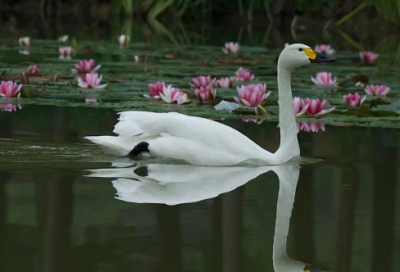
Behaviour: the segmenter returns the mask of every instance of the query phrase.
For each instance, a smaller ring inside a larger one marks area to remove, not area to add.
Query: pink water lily
[[[197,97],[198,97],[200,101],[204,101],[213,100],[216,98],[216,94],[217,94],[216,90],[214,89],[210,86],[206,87],[201,87],[195,90],[195,93]]]
[[[311,99],[307,98],[305,99],[301,99],[302,108],[304,108],[308,105],[306,113],[307,115],[316,116],[321,116],[325,115],[329,113],[335,109],[334,107],[327,109],[323,109],[325,105],[327,102],[327,100],[324,100],[320,101],[320,99]]]
[[[188,84],[195,88],[206,87],[213,85],[216,79],[212,79],[211,76],[199,76],[197,77],[192,79],[192,82],[194,83],[190,83]]]
[[[89,104],[93,103],[97,103],[98,101],[98,99],[96,98],[85,98],[85,103]]]
[[[362,105],[366,98],[366,96],[365,96],[362,98],[359,97],[361,96],[357,93],[351,94],[353,93],[350,93],[346,95],[343,95],[343,104],[344,104],[348,103],[350,106],[355,107],[359,107]]]
[[[239,97],[234,97],[235,101],[239,104],[246,106],[252,107],[256,107],[258,106],[269,96],[271,92],[266,93],[266,84],[252,84],[248,85],[243,85],[237,88],[238,93]]]
[[[72,50],[72,47],[70,46],[65,46],[63,47],[59,47],[60,59],[70,59]]]
[[[17,82],[9,81],[2,81],[0,85],[0,96],[7,98],[20,97],[20,91],[22,87],[22,84],[19,84],[18,86]]]
[[[30,37],[22,37],[20,38],[19,39],[19,44],[20,46],[24,46],[29,47],[31,43],[30,42]]]
[[[136,63],[140,63],[141,62],[141,58],[137,55],[134,56],[134,60]]]
[[[317,133],[317,132],[321,131],[325,131],[325,125],[323,124],[312,122],[297,122],[296,125],[297,125],[297,129],[298,131],[313,132]]]
[[[299,97],[295,97],[294,96],[292,104],[293,103],[294,112],[296,116],[301,116],[306,114],[308,107],[308,105],[307,105],[304,107],[302,107],[301,100]]]
[[[163,90],[165,86],[165,83],[163,82],[157,82],[155,83],[149,84],[148,87],[150,94],[150,96],[146,95],[147,97],[151,97],[157,99],[161,98],[160,97],[160,93],[163,93]]]
[[[130,38],[129,36],[125,35],[120,35],[118,38],[118,42],[120,46],[127,46],[129,42]]]
[[[330,45],[324,44],[319,44],[317,45],[316,45],[314,50],[315,52],[327,55],[332,55],[336,52]]]
[[[96,73],[88,73],[84,75],[83,75],[77,79],[78,81],[78,86],[82,88],[88,88],[99,89],[104,88],[108,85],[106,84],[100,85],[100,84],[102,80],[102,76],[100,76]]]
[[[170,104],[171,103],[175,102],[178,104],[182,104],[188,102],[189,100],[186,93],[182,92],[179,88],[172,87],[172,85],[166,85],[168,86],[164,86],[163,91],[162,93],[159,93],[160,96],[163,101]]]
[[[21,105],[17,104],[0,104],[0,110],[2,111],[11,112],[15,112],[19,109],[22,109]]]
[[[390,87],[389,87],[385,85],[368,85],[364,90],[368,95],[379,96],[386,96],[391,92]]]
[[[27,74],[39,74],[41,73],[41,69],[35,64],[33,64],[29,66],[26,71]]]
[[[379,54],[371,51],[362,51],[358,54],[360,54],[360,58],[363,65],[371,65],[375,64],[377,57],[378,59]]]
[[[95,61],[92,59],[88,59],[90,60],[83,60],[79,62],[79,63],[75,65],[75,69],[71,69],[74,74],[80,74],[93,73],[100,69],[101,65],[99,65],[95,66]]]
[[[315,79],[314,77],[310,77],[314,84],[315,84],[319,86],[332,86],[336,84],[337,80],[337,78],[336,77],[332,78],[332,74],[328,72],[319,72],[318,74],[317,72]]]
[[[221,78],[215,81],[215,86],[225,88],[231,88],[232,86],[232,82],[231,78],[227,77],[223,78]]]
[[[238,52],[239,48],[239,44],[237,43],[231,42],[227,42],[226,44],[225,42],[225,47],[221,50],[226,54],[236,54]]]
[[[69,37],[68,35],[62,35],[64,36],[60,36],[58,39],[59,42],[67,42]]]
[[[235,72],[236,78],[236,80],[243,81],[250,81],[254,79],[254,75],[248,70],[241,67]]]

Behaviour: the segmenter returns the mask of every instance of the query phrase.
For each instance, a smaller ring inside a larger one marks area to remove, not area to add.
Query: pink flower
[[[232,86],[232,82],[231,78],[227,77],[225,78],[221,78],[217,80],[216,79],[215,86],[225,88],[231,88]]]
[[[316,44],[314,51],[319,53],[327,55],[331,55],[335,53],[336,52],[330,45],[324,44],[318,44],[317,46]]]
[[[307,109],[306,114],[313,116],[321,116],[325,115],[329,113],[335,109],[334,107],[327,109],[323,109],[327,101],[325,100],[321,101],[318,99],[311,99],[307,98],[301,100],[302,108],[304,108],[308,105]]]
[[[78,81],[78,86],[82,88],[90,88],[97,89],[104,88],[108,85],[106,84],[100,85],[102,78],[102,76],[99,77],[97,73],[90,73],[83,75],[77,79]]]
[[[325,126],[326,125],[317,123],[311,122],[298,122],[296,123],[298,131],[312,132],[316,132],[316,133],[320,131],[325,131]]]
[[[235,72],[236,78],[237,80],[242,81],[250,81],[254,79],[254,75],[248,70],[241,67]]]
[[[26,47],[30,46],[30,37],[23,37],[19,38],[19,45],[22,46],[28,46]]]
[[[298,97],[294,97],[292,104],[293,103],[294,112],[296,116],[301,116],[305,114],[308,108],[308,105],[302,108],[301,101],[302,100]]]
[[[63,46],[65,47],[60,47],[59,49],[60,57],[58,58],[63,59],[70,59],[72,50],[71,46]]]
[[[26,73],[31,74],[39,74],[41,73],[41,69],[35,64],[30,65],[27,69],[26,72]]]
[[[195,88],[206,87],[213,85],[215,81],[215,79],[211,79],[211,76],[199,76],[197,77],[192,79],[192,82],[194,83],[190,83],[188,84]]]
[[[93,103],[97,103],[98,102],[97,98],[85,98],[85,103],[89,103],[87,104]]]
[[[225,47],[221,50],[226,54],[236,54],[238,52],[239,48],[239,44],[237,43],[231,42],[227,42],[226,44],[225,42]]]
[[[118,42],[120,46],[127,46],[129,42],[130,38],[129,36],[125,35],[120,35],[118,38]]]
[[[216,97],[216,90],[215,90],[210,86],[206,87],[201,87],[195,90],[195,91],[196,96],[201,100],[199,101],[203,101],[214,100]]]
[[[69,37],[68,35],[62,35],[64,36],[60,36],[58,39],[59,42],[67,42]]]
[[[321,72],[317,73],[315,78],[311,77],[311,79],[315,85],[322,86],[331,86],[336,84],[337,79],[336,77],[332,79],[332,74],[328,72]]]
[[[19,54],[28,55],[31,53],[27,50],[19,50]]]
[[[366,98],[366,96],[364,96],[361,100],[358,93],[356,93],[354,94],[350,93],[346,95],[343,95],[343,104],[346,104],[346,100],[348,104],[353,107],[360,107],[362,105]]]
[[[235,101],[239,104],[246,106],[255,107],[259,106],[270,94],[270,92],[266,93],[266,84],[251,84],[249,85],[243,85],[237,88],[238,93],[239,97],[234,97]]]
[[[243,122],[247,123],[254,122],[252,123],[257,123],[257,120],[255,119],[249,118],[245,118],[247,119],[242,119]]]
[[[0,104],[0,110],[2,111],[11,112],[15,112],[19,109],[22,109],[21,105],[13,104]]]
[[[136,63],[140,63],[141,61],[140,57],[137,55],[134,56],[134,60]]]
[[[10,81],[2,81],[0,85],[0,96],[2,96],[5,98],[21,97],[20,96],[20,91],[22,87],[22,84],[18,85],[16,82]]]
[[[162,100],[165,102],[171,104],[169,103],[177,102],[177,104],[181,104],[185,103],[189,101],[187,95],[178,88],[172,87],[172,85],[166,85],[168,86],[164,86],[162,94],[161,91],[159,94]]]
[[[150,94],[151,97],[154,98],[159,99],[160,97],[160,93],[163,93],[163,90],[165,86],[165,83],[163,82],[156,82],[158,83],[149,84],[148,87]]]
[[[75,65],[75,69],[71,69],[74,74],[78,74],[93,73],[97,71],[101,66],[102,65],[95,66],[95,61],[92,59],[88,60],[83,60],[79,62],[79,63]]]
[[[360,54],[361,61],[363,65],[371,65],[375,64],[377,57],[378,59],[379,54],[374,52],[368,51],[362,51],[358,54]]]
[[[364,90],[368,95],[379,96],[386,96],[391,92],[390,87],[389,87],[385,85],[368,85]]]

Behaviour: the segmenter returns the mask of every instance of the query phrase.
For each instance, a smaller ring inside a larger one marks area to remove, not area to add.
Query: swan
[[[279,101],[280,144],[278,150],[274,153],[269,152],[262,148],[247,137],[229,126],[210,120],[173,112],[167,113],[159,113],[139,111],[128,111],[119,113],[119,121],[116,125],[113,132],[119,136],[88,136],[84,138],[100,146],[106,153],[117,156],[128,156],[134,158],[148,157],[181,160],[193,165],[212,166],[230,166],[240,164],[267,165],[278,165],[286,162],[293,158],[300,156],[300,150],[297,137],[297,131],[294,112],[292,107],[291,74],[295,68],[312,63],[319,63],[335,61],[335,59],[314,52],[309,46],[302,44],[292,44],[283,49],[279,57],[277,69]]]

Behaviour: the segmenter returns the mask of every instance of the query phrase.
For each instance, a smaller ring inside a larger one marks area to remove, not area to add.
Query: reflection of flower
[[[169,103],[177,102],[177,104],[181,104],[185,103],[189,101],[187,95],[178,88],[172,87],[172,85],[168,85],[163,87],[163,93],[159,93],[159,94],[161,98],[164,102]]]
[[[11,112],[15,112],[19,109],[22,109],[21,105],[17,104],[0,104],[0,110],[2,111]]]
[[[232,82],[231,78],[227,77],[225,78],[221,78],[217,80],[216,79],[215,86],[225,88],[231,88],[232,86]]]
[[[238,93],[239,97],[234,97],[235,101],[239,104],[246,106],[255,107],[259,106],[265,99],[269,96],[270,92],[266,93],[266,84],[251,84],[249,85],[245,85],[238,87],[237,88]]]
[[[337,79],[336,77],[332,79],[332,74],[328,72],[320,72],[318,73],[317,73],[315,78],[313,77],[311,77],[311,79],[315,85],[322,86],[331,86],[336,84]]]
[[[317,46],[316,44],[314,51],[319,53],[327,55],[331,55],[335,53],[336,52],[330,45],[324,44],[318,44]]]
[[[361,51],[360,54],[360,58],[363,65],[371,65],[375,64],[377,57],[378,59],[379,54],[374,52],[368,51]]]
[[[84,75],[83,75],[77,79],[78,81],[78,86],[82,88],[90,88],[97,89],[104,88],[108,85],[106,84],[100,85],[102,78],[102,76],[98,76],[98,74],[96,73],[89,73]]]
[[[79,62],[79,63],[75,65],[75,69],[71,69],[74,74],[78,74],[93,73],[100,69],[101,65],[99,65],[95,66],[95,61],[92,59],[88,59],[90,60],[83,60]]]
[[[210,86],[206,87],[201,87],[195,90],[195,93],[199,100],[204,101],[212,100],[216,98],[216,90],[215,90]]]
[[[163,91],[165,84],[164,82],[155,82],[157,83],[149,84],[148,86],[150,94],[151,97],[154,98],[158,99],[160,98],[159,94],[164,92]]]
[[[120,35],[118,38],[118,42],[120,46],[125,46],[129,43],[130,37],[126,35]]]
[[[89,103],[87,104],[92,103],[97,103],[98,102],[97,98],[85,98],[85,103]]]
[[[239,44],[237,43],[231,42],[227,42],[226,44],[225,42],[225,47],[221,50],[226,54],[236,54],[238,52],[239,48]]]
[[[195,88],[206,87],[213,85],[215,81],[215,79],[212,79],[211,76],[199,76],[197,77],[192,79],[192,82],[194,83],[189,83],[191,86]]]
[[[390,92],[390,87],[389,87],[385,85],[368,85],[367,87],[366,85],[365,91],[368,95],[379,96],[387,96]]]
[[[28,46],[26,47],[30,46],[30,37],[23,37],[19,38],[19,45],[22,46]]]
[[[27,74],[39,74],[41,73],[41,69],[35,64],[33,64],[29,66],[26,71]]]
[[[297,128],[298,131],[313,132],[325,131],[325,125],[323,124],[312,122],[296,122]]]
[[[19,54],[28,55],[30,54],[28,50],[19,50]]]
[[[19,84],[19,86],[16,82],[10,81],[2,81],[0,85],[0,96],[4,96],[2,97],[7,98],[19,97],[20,95],[20,91],[22,87],[22,84]]]
[[[362,105],[366,98],[366,96],[360,99],[360,97],[358,93],[353,94],[351,93],[350,93],[346,95],[343,95],[343,103],[345,104],[347,101],[349,105],[353,107],[358,107]]]
[[[61,47],[59,48],[59,52],[60,54],[59,59],[71,59],[71,54],[72,50],[71,46],[63,46],[65,47]]]
[[[327,109],[323,109],[327,101],[325,100],[320,101],[319,99],[311,99],[307,98],[305,99],[301,99],[301,105],[302,109],[306,108],[307,106],[306,115],[317,116],[321,116],[325,115],[329,113],[335,109],[334,107]]]
[[[254,76],[249,70],[241,68],[238,69],[235,74],[236,76],[236,80],[243,81],[250,81],[254,79]]]

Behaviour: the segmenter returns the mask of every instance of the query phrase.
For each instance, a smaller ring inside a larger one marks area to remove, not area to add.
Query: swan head
[[[303,66],[312,63],[323,63],[336,61],[336,59],[331,57],[326,56],[322,54],[314,52],[309,46],[299,43],[295,43],[297,44],[292,44],[283,49],[279,57],[278,64],[279,65],[291,70],[297,67]]]

